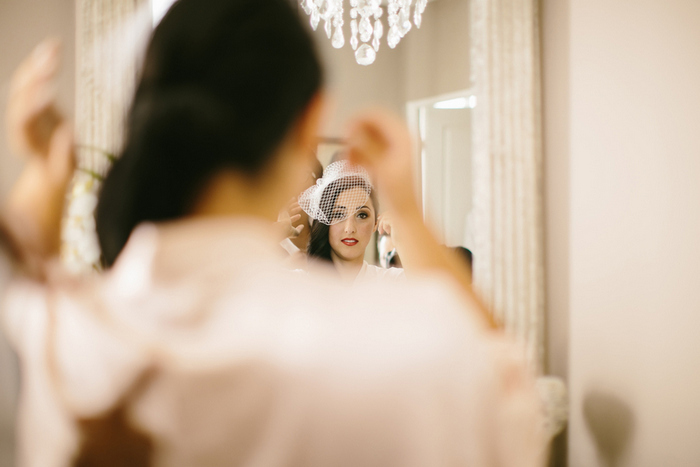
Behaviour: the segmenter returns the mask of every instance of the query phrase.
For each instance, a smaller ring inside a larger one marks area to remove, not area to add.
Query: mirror
[[[368,106],[382,105],[405,117],[412,130],[417,151],[415,159],[415,182],[426,218],[446,245],[471,247],[471,235],[467,220],[471,207],[471,145],[470,86],[470,0],[433,0],[428,4],[423,16],[420,28],[413,27],[393,50],[383,40],[375,62],[368,66],[357,65],[352,47],[348,44],[335,50],[322,27],[312,32],[325,65],[328,88],[335,101],[334,108],[330,109],[329,120],[321,135],[322,141],[333,141],[343,136],[343,123],[357,111]],[[452,103],[452,107],[462,105],[462,108],[434,108],[442,101],[463,98],[464,102]],[[376,253],[368,250],[367,260],[377,264]],[[345,25],[349,27],[350,17],[346,7]],[[301,18],[308,22],[308,17],[300,10]],[[427,132],[421,133],[420,121]]]
[[[416,144],[416,181],[427,219],[438,226],[445,243],[453,245],[473,243],[475,288],[511,334],[523,342],[529,358],[538,369],[544,371],[544,280],[542,198],[542,149],[541,144],[538,12],[534,4],[506,3],[496,8],[487,0],[434,0],[428,3],[419,29],[414,27],[393,50],[383,40],[375,62],[369,66],[357,65],[351,44],[335,50],[322,27],[313,33],[326,68],[328,89],[337,100],[319,137],[333,145],[343,136],[343,125],[354,112],[369,105],[380,104],[404,116],[414,129]],[[122,134],[117,116],[123,109],[110,106],[111,100],[123,101],[132,91],[135,72],[115,81],[109,53],[95,54],[91,45],[108,24],[118,24],[125,18],[134,18],[142,7],[151,8],[150,0],[141,0],[128,12],[114,2],[76,1],[79,72],[76,81],[76,121],[83,145],[111,149]],[[457,144],[454,131],[433,151],[433,143],[420,139],[420,106],[424,107],[426,133],[441,135],[445,126],[471,127]],[[461,121],[435,123],[459,109],[434,109],[436,104],[453,99],[466,99],[468,108],[473,95],[476,100]],[[80,154],[86,168],[100,172],[105,156]],[[463,147],[471,140],[470,151],[444,159],[444,146]],[[369,249],[368,262],[376,263],[376,250]],[[300,19],[310,20],[299,8]],[[116,44],[115,49],[122,50],[125,44]]]

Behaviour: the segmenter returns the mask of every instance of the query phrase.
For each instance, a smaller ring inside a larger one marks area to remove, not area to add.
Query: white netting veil
[[[328,165],[324,171],[322,178],[318,179],[316,183],[300,195],[298,201],[301,208],[312,218],[326,225],[331,225],[342,221],[366,204],[373,188],[368,173],[363,167],[341,160]],[[343,203],[336,203],[341,194]]]

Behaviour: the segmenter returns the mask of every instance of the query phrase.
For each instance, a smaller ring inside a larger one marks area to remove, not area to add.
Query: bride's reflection
[[[332,262],[341,277],[347,281],[354,282],[378,279],[395,279],[403,277],[403,270],[397,269],[387,270],[368,263],[364,260],[367,247],[372,244],[373,234],[379,226],[379,206],[376,194],[368,175],[363,169],[351,165],[345,161],[337,161],[328,166],[321,181],[303,193],[300,198],[300,205],[314,220],[312,227],[308,252],[310,259],[318,259]]]
[[[350,48],[334,49],[322,29],[312,33],[322,58],[334,100],[333,113],[329,112],[320,134],[322,142],[338,142],[334,149],[343,149],[345,124],[359,109],[380,104],[390,108],[404,117],[413,133],[413,174],[405,181],[417,187],[416,195],[421,205],[423,217],[431,226],[442,244],[452,248],[463,247],[474,250],[474,227],[467,219],[472,209],[472,146],[471,114],[476,102],[470,90],[469,26],[469,2],[464,0],[431,3],[431,14],[425,17],[421,28],[410,32],[397,47],[382,49],[375,63],[366,67],[357,64]],[[384,237],[380,221],[376,234],[365,251],[364,259],[369,265],[390,266],[385,257],[390,253],[395,266],[403,253],[393,245],[387,252],[382,252],[387,243],[395,243],[396,238]],[[331,150],[324,154],[319,150],[319,158],[324,167],[331,162]],[[388,217],[386,210],[378,210],[380,217]],[[381,185],[379,201],[385,204]]]

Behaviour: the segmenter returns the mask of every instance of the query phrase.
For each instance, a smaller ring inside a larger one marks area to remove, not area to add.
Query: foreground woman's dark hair
[[[129,115],[125,145],[122,153],[105,180],[96,213],[98,235],[105,266],[111,266],[125,245],[133,229],[143,221],[167,221],[187,215],[201,188],[219,170],[230,169],[256,176],[266,167],[279,144],[322,85],[322,71],[310,37],[287,0],[178,0],[156,29],[147,51],[144,68]]]

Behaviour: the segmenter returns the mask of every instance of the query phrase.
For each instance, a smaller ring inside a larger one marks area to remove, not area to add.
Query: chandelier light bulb
[[[384,35],[384,26],[381,20],[384,11],[381,5],[381,0],[349,0],[351,24],[350,44],[355,53],[357,63],[366,66],[374,63],[380,45],[380,41]],[[341,49],[345,43],[345,37],[342,29],[344,24],[344,0],[299,0],[299,4],[305,13],[310,16],[310,23],[313,29],[317,29],[322,20],[324,23],[324,29],[334,48]],[[413,24],[419,29],[428,0],[387,0],[387,22],[388,28],[387,43],[391,49],[395,48],[401,40],[412,28],[411,15],[413,8]]]

